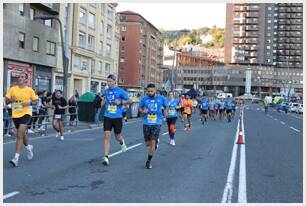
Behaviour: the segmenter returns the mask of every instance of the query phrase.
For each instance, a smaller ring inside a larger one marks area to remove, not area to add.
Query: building
[[[224,65],[226,66],[188,67],[177,67],[175,71],[177,72],[176,78],[177,85],[179,85],[183,88],[191,89],[192,88],[206,90],[221,90],[225,92],[230,92],[237,96],[245,93],[245,84],[246,70],[252,70],[251,81],[251,93],[260,97],[263,97],[268,94],[271,95],[287,95],[287,88],[289,88],[291,94],[296,93],[302,94],[303,82],[303,71],[300,69],[292,69],[288,72],[287,68],[277,68],[273,66],[244,66]],[[289,81],[288,76],[290,76]]]
[[[118,27],[119,23],[115,8],[116,9],[117,4],[111,3],[101,3],[97,4],[89,3],[71,3],[69,11],[68,10],[68,4],[61,4],[60,18],[66,30],[66,22],[68,22],[68,48],[67,55],[69,59],[68,78],[68,96],[71,96],[76,89],[80,95],[88,91],[96,92],[103,92],[104,88],[106,85],[106,79],[109,74],[118,74],[119,33]],[[58,58],[57,67],[54,71],[54,89],[63,89],[63,77],[62,56],[61,52],[58,52]],[[68,21],[65,20],[68,13]],[[58,37],[60,42],[60,34]]]
[[[149,83],[155,83],[159,89],[162,85],[162,75],[161,68],[163,60],[163,45],[160,31],[153,25],[139,14],[129,11],[119,12],[120,18],[120,32],[121,36],[120,45],[120,52],[119,56],[120,60],[119,65],[119,85],[126,88],[143,88]]]
[[[303,3],[281,3],[277,4],[248,3],[239,3],[237,4],[227,4],[227,11],[225,39],[225,63],[260,65],[267,65],[274,66],[277,68],[297,68],[302,69],[303,61],[302,62],[303,50]]]
[[[176,64],[178,67],[187,66],[197,67],[210,66],[224,65],[224,63],[214,60],[213,58],[204,54],[200,54],[196,52],[180,52],[175,55],[177,55],[176,60]]]
[[[37,91],[43,91],[41,90],[52,91],[52,78],[53,68],[56,67],[57,61],[58,32],[59,28],[57,24],[52,20],[34,20],[34,16],[48,15],[57,16],[59,15],[59,4],[45,3],[3,3],[3,40],[4,80],[4,93],[13,85],[15,84],[17,80],[16,76],[20,73],[26,73],[28,76],[28,85],[32,87]]]

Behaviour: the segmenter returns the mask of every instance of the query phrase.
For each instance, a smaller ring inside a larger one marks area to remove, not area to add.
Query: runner
[[[169,107],[168,111],[167,120],[168,130],[170,138],[170,144],[173,146],[175,146],[174,133],[175,135],[175,125],[177,118],[177,110],[181,108],[180,107],[178,100],[177,101],[174,97],[174,93],[173,92],[169,92]]]
[[[199,101],[200,105],[200,111],[201,121],[203,125],[207,120],[208,114],[209,104],[209,100],[204,94],[200,99]]]
[[[129,105],[128,104],[124,104],[122,108],[122,114],[123,118],[122,121],[127,122],[127,112],[129,108]]]
[[[228,95],[227,99],[225,101],[226,110],[228,122],[231,122],[232,117],[233,103],[232,98],[231,100],[230,95]]]
[[[211,120],[214,119],[215,121],[215,101],[213,97],[212,97],[209,102],[209,115]]]
[[[187,131],[191,131],[191,118],[192,112],[193,102],[190,98],[190,94],[189,96],[187,93],[185,101],[183,101],[184,112],[183,111],[184,119],[184,130]]]
[[[32,113],[30,109],[30,105],[37,105],[37,97],[34,92],[32,88],[26,86],[26,84],[28,77],[26,73],[21,73],[18,77],[17,85],[10,88],[6,95],[6,104],[12,103],[12,116],[17,132],[16,148],[16,152],[14,158],[10,160],[10,164],[17,168],[21,150],[23,143],[28,152],[27,157],[30,161],[34,156],[33,151],[33,146],[29,144],[29,142],[26,131],[27,131],[27,125],[31,119]]]
[[[181,95],[179,102],[181,107],[180,112],[180,117],[182,122],[184,122],[184,107],[183,107],[185,100],[186,100],[184,95]]]
[[[163,119],[162,107],[164,106],[166,108],[164,111],[164,116],[167,116],[168,107],[168,103],[167,99],[163,96],[159,95],[156,95],[156,88],[154,84],[149,84],[147,87],[147,95],[142,98],[139,104],[139,112],[143,113],[144,115],[143,129],[144,139],[146,143],[148,150],[148,158],[145,165],[147,169],[151,169],[152,168],[151,161],[153,157],[156,150],[157,139],[159,138],[159,135]]]
[[[233,112],[232,117],[235,117],[236,109],[237,102],[236,101],[232,96],[231,100],[232,98],[232,104]]]
[[[114,129],[115,137],[121,146],[122,152],[126,152],[127,148],[124,139],[121,134],[122,130],[122,106],[127,103],[131,103],[128,94],[121,88],[116,85],[116,78],[114,74],[110,74],[107,79],[108,88],[104,92],[105,97],[102,102],[102,106],[106,105],[105,106],[104,121],[104,156],[102,164],[109,165],[109,156],[110,146],[111,132],[113,127]]]
[[[224,98],[221,98],[219,108],[219,118],[221,121],[224,115],[225,105]]]
[[[215,116],[217,119],[220,114],[220,100],[216,98],[215,99]]]
[[[67,104],[67,102],[63,95],[62,91],[58,90],[55,92],[54,98],[52,100],[52,107],[54,110],[53,120],[52,123],[53,127],[57,133],[56,136],[57,139],[60,135],[60,140],[64,141],[64,135],[63,137],[64,130],[64,126],[63,122],[65,119],[65,110],[70,107]]]

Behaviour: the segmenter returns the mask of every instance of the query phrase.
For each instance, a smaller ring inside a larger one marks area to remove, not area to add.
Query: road
[[[102,139],[103,128],[96,128],[65,135],[65,141],[61,142],[53,137],[36,138],[31,140],[34,147],[34,159],[30,161],[26,160],[26,154],[22,153],[19,168],[12,168],[8,162],[14,153],[15,144],[11,142],[4,143],[3,184],[4,202],[11,203],[31,202],[36,203],[72,202],[77,203],[172,203],[219,203],[223,201],[230,202],[266,202],[270,203],[287,202],[303,202],[303,144],[302,139],[303,127],[301,118],[271,111],[266,115],[258,105],[247,105],[243,111],[244,139],[244,145],[235,144],[238,136],[239,110],[237,111],[234,121],[228,124],[225,120],[209,120],[205,125],[201,125],[198,114],[193,116],[192,132],[183,131],[182,121],[178,121],[176,135],[176,147],[170,146],[166,125],[163,125],[160,138],[161,142],[155,157],[152,162],[153,169],[149,170],[145,169],[145,164],[147,153],[142,134],[142,120],[132,120],[124,125],[123,134],[129,149],[126,153],[120,153],[120,147],[112,138],[110,165],[107,167],[101,164],[103,154]]]

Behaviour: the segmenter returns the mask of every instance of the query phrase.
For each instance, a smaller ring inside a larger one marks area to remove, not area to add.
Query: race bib
[[[109,105],[108,108],[109,113],[116,113],[117,109],[117,106],[115,105]]]
[[[174,115],[175,114],[175,110],[173,109],[169,109],[168,114],[170,115]]]
[[[20,110],[18,111],[23,110],[23,107],[22,102],[15,102],[14,105],[14,110]]]
[[[153,123],[157,122],[157,115],[155,114],[148,114],[147,117],[148,121]]]
[[[57,119],[61,119],[62,115],[58,114],[56,114],[54,118]]]

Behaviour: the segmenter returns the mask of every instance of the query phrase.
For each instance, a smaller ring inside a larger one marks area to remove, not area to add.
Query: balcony
[[[258,37],[259,33],[258,35],[258,32],[246,32],[246,37]]]
[[[257,44],[260,42],[256,39],[247,39],[245,42],[248,44]]]
[[[253,12],[251,13],[247,13],[246,16],[248,18],[258,18],[259,17],[259,13],[257,12]]]
[[[246,10],[251,11],[259,11],[260,7],[256,5],[252,5],[254,6],[247,6]]]
[[[245,24],[246,23],[246,19],[240,18],[242,19],[234,19],[233,23],[236,24]]]
[[[246,21],[246,24],[258,24],[259,22],[259,20],[255,18],[251,19],[247,19]]]
[[[258,27],[256,26],[246,26],[245,30],[248,31],[258,31]]]

